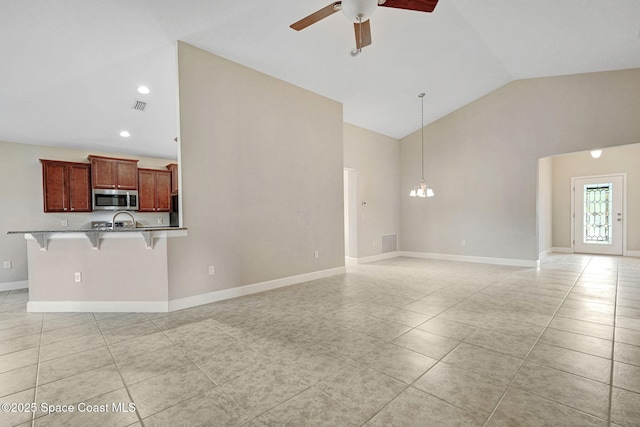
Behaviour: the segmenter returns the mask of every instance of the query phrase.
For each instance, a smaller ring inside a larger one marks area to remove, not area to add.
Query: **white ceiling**
[[[353,59],[349,53],[355,43],[352,24],[339,12],[297,33],[288,25],[332,2],[323,0],[0,0],[0,140],[172,158],[176,156],[177,117],[175,41],[180,40],[343,103],[345,121],[398,139],[420,128],[420,92],[425,92],[425,125],[516,79],[640,67],[640,0],[441,0],[432,14],[380,7],[371,18],[373,44]],[[145,112],[131,109],[136,99],[149,103]],[[142,83],[152,89],[149,95],[139,95],[135,89]],[[133,135],[126,140],[117,134],[125,128]]]

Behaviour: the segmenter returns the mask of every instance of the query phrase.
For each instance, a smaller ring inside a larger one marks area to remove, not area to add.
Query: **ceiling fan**
[[[351,55],[355,56],[361,52],[362,48],[371,44],[371,36],[370,23],[369,19],[378,6],[395,8],[426,12],[433,12],[439,0],[342,0],[333,3],[290,25],[292,29],[299,31],[327,17],[340,10],[354,23],[355,36],[356,40],[356,48],[351,51]]]

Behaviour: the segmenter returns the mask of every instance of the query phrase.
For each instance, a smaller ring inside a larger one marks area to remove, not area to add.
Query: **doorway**
[[[572,178],[573,198],[573,240],[574,252],[595,254],[614,255],[623,255],[625,231],[625,216],[626,174],[621,174],[586,177],[580,177]]]

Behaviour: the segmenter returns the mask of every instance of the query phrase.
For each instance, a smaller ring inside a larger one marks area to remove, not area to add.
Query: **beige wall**
[[[357,205],[358,211],[357,231],[358,237],[358,259],[381,254],[381,235],[399,234],[400,226],[400,212],[399,207],[400,197],[403,192],[399,192],[399,158],[400,146],[398,140],[352,125],[344,123],[344,167],[356,169],[358,178],[358,201]],[[366,205],[361,204],[366,201]]]
[[[189,229],[187,238],[171,239],[168,244],[170,298],[175,299],[344,266],[342,106],[336,102],[180,42],[178,50],[183,225]],[[208,268],[215,265],[215,275],[208,275]],[[316,250],[320,258],[313,259]]]
[[[0,190],[0,284],[24,281],[28,280],[27,251],[26,241],[22,235],[6,235],[7,231],[18,230],[56,229],[63,228],[60,223],[65,218],[68,222],[68,229],[85,227],[93,220],[111,219],[112,214],[95,212],[91,213],[43,213],[42,176],[40,158],[47,159],[80,162],[86,162],[89,154],[113,156],[118,157],[117,154],[4,142],[0,142],[0,180],[3,184]],[[119,157],[140,159],[139,166],[144,167],[162,169],[174,160],[129,156]],[[136,218],[142,223],[150,226],[157,225],[157,218],[162,217],[165,224],[168,224],[168,214],[147,214],[135,213]],[[2,261],[12,261],[12,269],[2,268]]]
[[[130,235],[101,239],[99,250],[93,250],[87,238],[59,239],[50,239],[47,251],[41,251],[35,241],[27,241],[29,256],[29,300],[40,302],[67,301],[94,302],[120,302],[125,301],[166,302],[168,293],[167,274],[167,238],[154,239],[153,249],[147,249],[143,238],[139,235]],[[81,272],[82,282],[77,284],[74,280],[74,272]],[[116,309],[112,305],[108,311]]]
[[[425,173],[427,182],[433,187],[436,197],[429,199],[401,198],[401,249],[407,251],[535,261],[539,254],[536,211],[538,159],[552,155],[640,142],[640,69],[515,81],[441,119],[425,128]],[[404,189],[414,185],[420,178],[420,131],[401,139],[401,184]],[[428,96],[424,104],[428,109]],[[464,238],[466,246],[460,244]]]
[[[552,242],[553,236],[553,162],[551,157],[539,159],[538,168],[538,201],[537,206],[538,228],[538,249],[539,253],[549,252],[553,246]]]
[[[553,157],[553,246],[559,248],[571,248],[571,178],[576,177],[592,176],[621,173],[627,173],[627,187],[626,196],[627,210],[626,223],[627,227],[626,248],[630,251],[640,251],[640,191],[640,144],[630,145],[605,149],[599,159],[593,159],[589,151]]]

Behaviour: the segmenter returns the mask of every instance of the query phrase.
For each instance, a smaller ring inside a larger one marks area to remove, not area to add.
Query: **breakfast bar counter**
[[[27,310],[33,312],[165,312],[169,310],[169,292],[168,239],[187,236],[187,229],[180,227],[133,227],[127,228],[26,230],[8,232],[12,234],[24,234],[27,241],[29,299]]]

